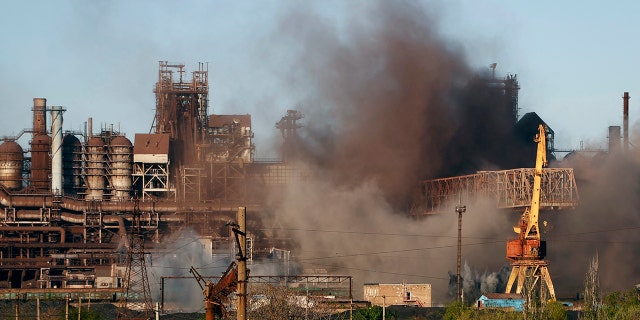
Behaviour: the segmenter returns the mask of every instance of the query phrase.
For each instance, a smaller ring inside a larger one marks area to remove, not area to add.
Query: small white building
[[[405,283],[399,284],[386,284],[371,283],[367,284],[364,284],[364,300],[368,301],[373,305],[383,306],[400,305],[426,307],[431,307],[431,284],[409,284]]]

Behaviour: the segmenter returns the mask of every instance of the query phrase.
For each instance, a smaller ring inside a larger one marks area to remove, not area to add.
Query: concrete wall
[[[431,284],[364,284],[364,300],[371,302],[372,305],[382,306],[383,304],[388,306],[393,305],[410,305],[426,307],[431,307]]]

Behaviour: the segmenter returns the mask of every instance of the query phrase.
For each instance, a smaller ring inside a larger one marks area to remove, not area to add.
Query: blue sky
[[[65,105],[65,130],[81,130],[88,117],[93,117],[94,126],[114,124],[131,139],[135,133],[149,131],[154,113],[153,86],[156,80],[159,59],[186,64],[188,71],[193,71],[199,62],[208,62],[210,74],[210,113],[252,113],[259,157],[269,153],[260,142],[278,136],[273,124],[300,101],[299,93],[292,93],[273,81],[273,64],[265,67],[260,55],[277,55],[278,51],[269,45],[274,29],[283,22],[281,11],[293,1],[265,1],[253,2],[188,0],[183,1],[3,1],[0,5],[0,111],[0,136],[16,134],[31,125],[32,97],[46,97],[49,105]],[[450,1],[423,1],[423,6],[436,17],[438,31],[452,44],[461,48],[473,68],[485,68],[496,61],[498,74],[517,73],[521,85],[520,98],[521,114],[536,111],[556,132],[556,147],[577,149],[582,141],[585,146],[602,146],[606,144],[608,125],[622,125],[622,93],[629,90],[631,97],[630,125],[634,125],[639,118],[640,90],[636,76],[640,45],[635,36],[640,27],[636,15],[640,10],[640,4],[633,1],[619,1],[614,5],[596,1],[567,2],[543,1],[454,0]],[[360,0],[347,2],[335,1],[300,2],[295,4],[338,24],[352,10],[365,9],[369,1]],[[286,59],[283,55],[281,68],[286,69]]]

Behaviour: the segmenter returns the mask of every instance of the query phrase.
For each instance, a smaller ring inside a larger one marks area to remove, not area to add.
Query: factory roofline
[[[134,146],[133,150],[134,154],[169,154],[169,142],[170,138],[169,134],[135,134],[135,139]]]
[[[243,115],[219,115],[213,114],[209,116],[209,121],[208,125],[212,128],[220,128],[233,123],[236,122],[242,127],[251,127],[251,115],[247,114]]]
[[[482,295],[489,299],[523,299],[523,295],[522,294],[512,293],[485,293]]]

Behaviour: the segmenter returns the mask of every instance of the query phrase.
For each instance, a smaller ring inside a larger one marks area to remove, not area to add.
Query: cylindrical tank
[[[87,191],[86,199],[93,200],[101,200],[103,199],[105,183],[105,146],[102,137],[97,136],[90,138],[87,144],[86,166],[87,168]]]
[[[82,163],[82,147],[78,138],[72,134],[68,134],[63,139],[62,147],[63,159],[63,188],[65,194],[72,194],[74,195],[78,193],[78,189],[81,185]]]
[[[36,134],[31,142],[31,186],[40,189],[49,189],[50,187],[51,163],[49,155],[51,150],[51,138],[45,134]]]
[[[114,191],[111,201],[125,200],[129,198],[132,186],[132,170],[133,164],[132,149],[133,147],[131,142],[125,136],[116,136],[111,141],[109,146],[111,175],[111,185]]]
[[[24,157],[23,150],[17,142],[13,141],[6,141],[0,145],[0,184],[2,184],[9,189],[20,189],[22,186],[22,174]]]
[[[34,131],[33,135],[43,134],[47,134],[46,127],[46,98],[33,98],[33,131]]]

